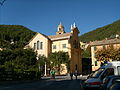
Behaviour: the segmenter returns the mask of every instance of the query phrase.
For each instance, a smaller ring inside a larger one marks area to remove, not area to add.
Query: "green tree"
[[[31,49],[16,49],[14,50],[6,50],[0,51],[0,55],[1,59],[0,60],[0,64],[4,66],[4,69],[5,67],[7,71],[9,69],[11,70],[15,69],[13,70],[19,69],[26,70],[36,65],[37,60],[36,59],[36,53]]]
[[[48,62],[46,56],[42,55],[39,55],[38,58],[37,62],[37,66],[40,70],[42,75],[44,74],[45,63],[46,63],[48,67]]]
[[[116,21],[111,24],[98,28],[97,29],[86,33],[80,36],[79,35],[79,40],[83,42],[88,42],[98,40],[102,40],[106,38],[109,38],[113,35],[120,34],[120,20],[118,20]]]
[[[98,51],[95,53],[96,57],[97,60],[102,61],[107,61],[111,60],[114,61],[118,61],[116,60],[120,61],[120,47],[119,49],[115,49],[111,47],[110,47],[106,49],[102,49]]]
[[[50,67],[53,68],[54,67],[58,69],[58,73],[60,73],[60,65],[62,64],[66,64],[67,67],[69,67],[69,56],[67,52],[59,51],[60,52],[55,52],[50,54],[48,58],[48,59],[50,63]]]
[[[23,26],[19,25],[0,25],[0,48],[14,49],[19,48],[23,48],[28,42],[35,34],[36,33]]]
[[[91,53],[89,51],[85,50],[82,52],[82,58],[91,58]]]

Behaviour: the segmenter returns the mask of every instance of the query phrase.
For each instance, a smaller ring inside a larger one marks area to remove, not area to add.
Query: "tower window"
[[[78,47],[78,43],[75,39],[73,42],[73,47],[77,49]]]

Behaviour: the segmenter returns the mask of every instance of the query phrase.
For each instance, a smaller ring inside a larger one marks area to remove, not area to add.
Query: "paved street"
[[[80,84],[81,81],[79,76],[77,81],[75,78],[72,80],[70,80],[70,77],[66,76],[57,76],[56,79],[51,79],[48,77],[43,77],[42,80],[38,81],[29,82],[25,83],[22,83],[10,85],[0,86],[0,90],[82,90]]]

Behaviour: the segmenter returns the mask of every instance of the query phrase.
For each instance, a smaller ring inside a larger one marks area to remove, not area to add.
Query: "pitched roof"
[[[52,35],[47,37],[50,38],[52,41],[57,40],[66,39],[70,38],[71,34],[72,33],[64,33],[64,34]]]
[[[52,41],[57,40],[66,39],[70,38],[71,34],[72,33],[67,33],[55,35],[47,36],[41,33],[39,33],[37,32],[33,37],[28,43],[29,43],[39,34],[43,35],[43,36]]]
[[[29,43],[39,34],[40,34],[47,38],[48,40],[49,38],[47,36],[41,33],[36,32],[36,34],[30,39],[28,43]]]
[[[116,39],[112,39],[106,40],[108,39],[100,41],[95,41],[90,43],[91,46],[96,46],[94,45],[98,46],[96,45],[102,45],[115,44],[120,44],[120,39],[114,38]]]

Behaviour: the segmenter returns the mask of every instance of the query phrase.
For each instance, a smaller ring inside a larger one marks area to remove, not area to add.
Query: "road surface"
[[[23,83],[12,84],[4,85],[0,85],[0,90],[82,90],[81,83],[81,79],[78,77],[77,81],[75,78],[72,80],[70,80],[70,77],[66,76],[57,76],[56,79],[51,79],[48,77],[43,77],[42,80],[38,81],[35,81]]]

